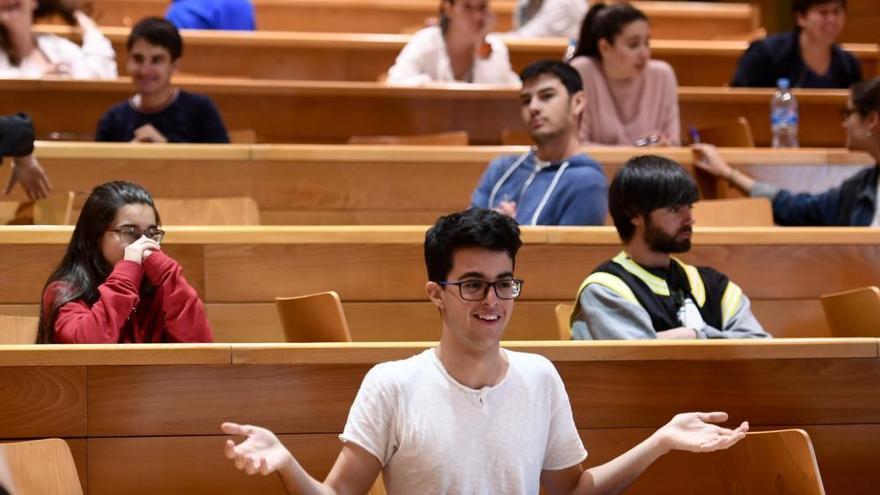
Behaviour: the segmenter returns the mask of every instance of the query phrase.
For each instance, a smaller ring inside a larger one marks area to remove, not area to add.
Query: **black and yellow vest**
[[[601,264],[584,280],[578,291],[572,319],[577,315],[581,292],[590,284],[600,284],[610,289],[626,300],[638,305],[645,309],[650,316],[655,332],[663,331],[681,326],[677,316],[682,300],[675,300],[675,285],[679,285],[679,292],[684,292],[683,296],[693,300],[706,324],[721,330],[741,305],[743,291],[725,275],[710,268],[688,265],[673,256],[670,265],[669,282],[645,269],[622,251],[610,261]],[[671,291],[670,282],[674,286]]]

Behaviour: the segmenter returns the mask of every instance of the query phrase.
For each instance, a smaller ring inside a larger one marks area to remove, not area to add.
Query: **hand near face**
[[[510,217],[516,219],[517,211],[516,206],[516,202],[512,201],[508,201],[504,200],[506,201],[501,201],[498,207],[494,208],[494,211]]]
[[[167,138],[158,131],[155,127],[150,124],[145,124],[134,131],[134,137],[131,142],[136,143],[167,143]]]
[[[724,428],[711,423],[723,422],[729,418],[725,412],[714,412],[708,413],[694,412],[678,414],[672,420],[657,431],[661,443],[667,450],[680,450],[694,452],[707,452],[726,449],[743,439],[750,426],[745,422],[735,429]]]
[[[50,192],[52,187],[47,175],[34,156],[33,154],[23,157],[18,157],[13,160],[12,171],[8,182],[5,189],[5,194],[9,194],[17,182],[20,183],[31,201],[45,198]]]
[[[133,243],[125,247],[123,259],[135,262],[135,263],[142,264],[143,260],[150,256],[153,251],[158,251],[161,249],[159,243],[144,236],[143,236]]]
[[[225,446],[225,455],[229,460],[234,460],[236,468],[243,470],[250,475],[259,473],[265,476],[292,464],[293,458],[291,454],[271,431],[260,427],[226,422],[221,425],[222,432],[231,435],[238,435],[247,437],[244,441],[236,445],[233,440],[227,440]]]

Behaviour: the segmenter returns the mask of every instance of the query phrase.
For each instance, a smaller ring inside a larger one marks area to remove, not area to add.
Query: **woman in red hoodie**
[[[158,228],[160,221],[151,196],[143,187],[129,182],[116,181],[103,184],[94,189],[84,204],[66,253],[59,266],[48,279],[43,295],[37,343],[162,343],[211,342],[213,337],[203,306],[196,292],[183,277],[181,266],[161,250],[160,245],[164,232]]]

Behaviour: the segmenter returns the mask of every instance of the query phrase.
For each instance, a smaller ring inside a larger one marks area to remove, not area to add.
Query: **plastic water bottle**
[[[574,57],[575,52],[577,48],[577,40],[573,38],[569,38],[565,53],[563,57],[563,61],[567,63]]]
[[[777,89],[771,102],[771,116],[772,146],[775,148],[790,148],[799,146],[798,139],[798,123],[799,119],[798,106],[796,99],[789,89],[790,83],[787,78],[780,78],[777,82]]]

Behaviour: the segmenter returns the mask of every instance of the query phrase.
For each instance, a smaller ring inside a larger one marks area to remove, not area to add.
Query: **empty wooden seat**
[[[555,306],[555,313],[558,331],[559,331],[559,336],[561,340],[571,340],[571,316],[574,309],[574,304],[568,304],[560,303]]]
[[[4,315],[0,315],[0,345],[35,344],[39,318],[35,317]]]
[[[394,145],[447,145],[466,146],[469,142],[468,134],[464,131],[452,131],[442,133],[402,136],[353,136],[348,140],[348,144]]]
[[[63,495],[82,495],[83,492],[70,449],[63,439],[54,438],[41,440],[0,444],[0,485],[14,495],[40,495],[44,494]]]
[[[535,144],[528,132],[508,129],[503,129],[501,136],[501,144],[505,146],[532,146]]]
[[[880,337],[880,289],[876,286],[870,286],[836,293],[821,295],[821,301],[828,324],[834,337]]]
[[[0,201],[0,223],[8,225],[67,225],[72,224],[73,208],[75,193],[71,191],[51,194],[45,198],[35,202],[31,201],[20,202],[14,201]]]
[[[699,135],[699,141],[721,147],[744,147],[751,148],[755,147],[755,143],[748,120],[744,117],[739,117],[735,119],[701,126],[695,129]]]
[[[231,197],[229,198],[202,198],[186,199],[154,198],[155,205],[160,215],[163,225],[260,225],[259,210],[256,201],[250,197]]]
[[[275,303],[288,342],[352,342],[351,336],[338,293],[332,291],[294,297],[275,297]]]
[[[718,227],[774,227],[772,206],[767,198],[734,198],[732,199],[722,199],[702,200],[694,204],[693,215],[696,225]]]

